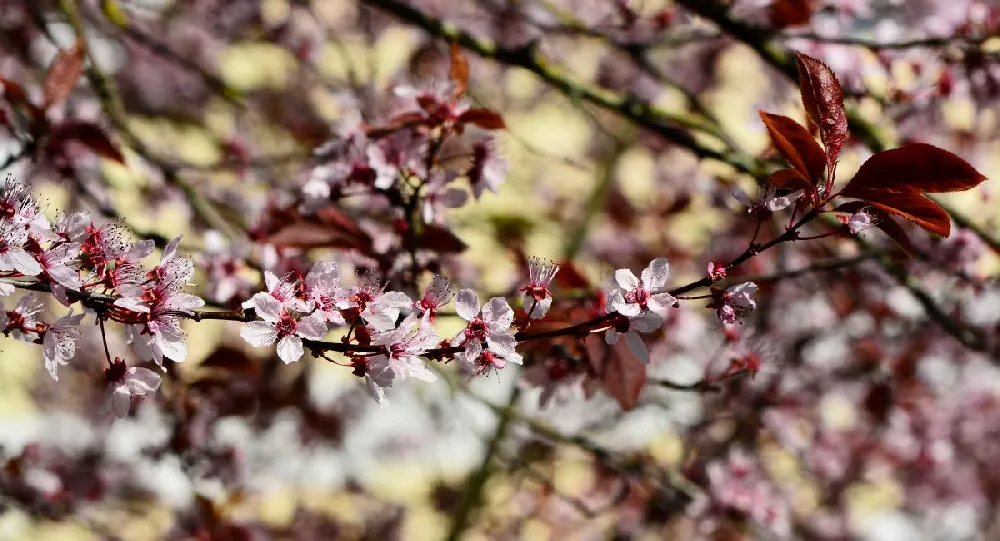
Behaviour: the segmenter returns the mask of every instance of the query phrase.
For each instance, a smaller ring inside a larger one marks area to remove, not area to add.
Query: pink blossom
[[[412,307],[419,316],[431,323],[435,320],[438,310],[452,300],[454,293],[452,286],[449,280],[437,274],[425,291],[423,297],[418,301],[414,302]]]
[[[510,327],[513,321],[514,313],[505,299],[500,297],[493,297],[481,309],[477,294],[470,289],[463,289],[457,295],[455,304],[457,315],[469,322],[466,328],[453,337],[449,344],[454,347],[464,347],[466,356],[474,354],[477,348],[481,348],[481,342],[485,341],[488,345],[489,350],[505,358],[515,354],[516,339],[510,332]]]
[[[521,288],[523,306],[530,318],[535,319],[543,318],[551,306],[553,297],[549,289],[550,284],[560,269],[559,265],[551,261],[533,257],[528,260],[529,280],[528,285]]]
[[[80,335],[80,324],[85,314],[74,315],[72,309],[70,311],[45,330],[43,341],[43,350],[45,365],[53,380],[59,381],[57,371],[59,367],[67,364],[75,355],[77,342]]]
[[[473,340],[466,347],[464,351],[455,355],[464,370],[477,375],[481,375],[487,372],[491,369],[499,370],[504,368],[508,362],[512,362],[516,364],[522,364],[523,360],[521,355],[513,351],[501,353],[487,349],[483,349],[481,341]]]
[[[161,257],[160,263],[147,274],[147,277],[154,280],[158,283],[174,287],[179,287],[186,284],[192,279],[194,271],[193,264],[190,259],[180,257],[178,254],[178,248],[181,237],[179,236],[170,241],[163,250]]]
[[[161,367],[164,357],[177,362],[185,361],[187,350],[184,340],[184,333],[180,325],[179,314],[191,314],[194,309],[204,306],[204,301],[199,297],[178,291],[183,282],[170,281],[165,283],[157,282],[143,286],[124,286],[118,289],[122,297],[115,301],[115,306],[125,309],[136,314],[136,323],[128,325],[126,329],[128,341],[143,360],[155,360]]]
[[[327,261],[316,263],[305,277],[304,284],[304,297],[309,309],[313,309],[324,318],[326,322],[337,325],[344,325],[345,321],[336,304],[345,301],[347,294],[346,290],[340,286],[339,267],[335,262]]]
[[[161,377],[153,371],[142,367],[128,367],[123,360],[116,358],[109,368],[105,369],[105,376],[108,383],[102,411],[111,411],[119,418],[126,418],[130,409],[133,398],[141,399],[156,392],[160,385]]]
[[[244,298],[249,295],[250,282],[239,273],[244,266],[245,248],[241,245],[234,244],[226,246],[224,238],[219,232],[213,230],[205,233],[201,264],[207,278],[208,298],[221,303],[227,303],[235,297]]]
[[[31,293],[20,298],[12,311],[4,312],[0,304],[0,325],[16,339],[28,342],[33,342],[41,324],[37,317],[44,307],[43,302]]]
[[[747,313],[757,308],[753,296],[759,288],[752,282],[745,282],[730,287],[723,291],[713,291],[713,305],[716,309],[719,319],[726,324],[733,324],[737,322]]]
[[[351,317],[360,316],[377,331],[385,331],[395,328],[401,309],[411,307],[414,302],[403,292],[385,291],[386,285],[374,269],[369,269],[362,278],[359,286],[347,288],[346,299],[338,303],[338,307],[349,312]]]
[[[612,345],[617,343],[620,336],[624,335],[627,348],[644,364],[648,364],[650,360],[648,350],[644,342],[638,333],[647,333],[654,332],[662,326],[663,318],[655,312],[646,311],[627,319],[628,324],[627,328],[614,327],[607,330],[605,334],[605,340],[607,344]]]
[[[861,209],[850,216],[847,226],[852,235],[856,235],[864,231],[869,229],[875,225],[875,221],[867,209]]]
[[[472,144],[472,151],[473,159],[470,169],[466,172],[475,196],[478,200],[486,189],[495,193],[504,182],[508,169],[507,161],[501,156],[496,147],[495,140],[490,136]]]
[[[270,296],[258,295],[251,300],[257,315],[264,319],[247,323],[241,329],[241,337],[253,347],[269,347],[277,341],[277,350],[279,358],[287,364],[299,360],[304,352],[302,338],[310,340],[321,340],[327,331],[327,326],[322,316],[317,313],[299,318],[282,305],[280,301]]]
[[[804,191],[802,189],[786,195],[777,195],[776,190],[773,186],[767,185],[761,198],[758,202],[752,202],[744,191],[738,187],[734,187],[732,191],[734,197],[742,204],[748,208],[748,212],[756,214],[764,214],[778,211],[789,207],[804,195]]]
[[[388,366],[397,378],[404,379],[409,376],[425,381],[432,382],[436,380],[436,376],[426,366],[420,356],[439,343],[439,338],[430,326],[421,321],[416,314],[411,314],[395,329],[378,334],[373,341],[373,345],[384,347],[384,353],[371,357],[368,361],[368,367],[378,373],[383,372],[382,366]]]
[[[615,277],[618,287],[610,290],[608,294],[607,312],[616,312],[628,317],[634,317],[645,311],[652,310],[658,312],[662,312],[676,303],[675,298],[666,292],[655,293],[655,291],[664,287],[669,275],[669,264],[666,258],[657,258],[650,262],[647,268],[642,271],[640,279],[627,269],[620,269],[615,272]]]
[[[267,291],[257,293],[250,299],[241,304],[244,309],[254,308],[258,297],[270,297],[280,302],[282,305],[289,304],[294,306],[299,301],[295,298],[295,294],[297,287],[296,282],[288,278],[280,279],[274,274],[269,271],[265,271],[264,276],[265,284]]]
[[[9,221],[2,221],[0,225],[0,272],[16,271],[25,276],[36,276],[42,272],[42,266],[23,248],[28,239],[28,230],[23,226],[14,224]]]
[[[82,286],[78,268],[76,268],[76,261],[80,254],[80,243],[61,243],[40,254],[38,260],[44,272],[53,283],[68,289],[79,291]]]
[[[443,209],[450,209],[459,208],[466,204],[468,197],[467,191],[458,188],[448,187],[448,183],[455,177],[454,172],[443,175],[433,175],[427,185],[423,199],[423,219],[425,223],[441,223],[444,218]]]

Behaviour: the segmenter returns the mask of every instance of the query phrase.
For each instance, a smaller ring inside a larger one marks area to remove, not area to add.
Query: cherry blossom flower
[[[315,309],[317,313],[322,315],[325,321],[337,325],[344,325],[345,321],[336,304],[344,301],[346,297],[346,290],[340,286],[339,267],[334,261],[317,262],[305,277],[303,295],[310,309]]]
[[[297,287],[296,282],[288,278],[280,279],[274,274],[269,271],[265,271],[264,276],[265,284],[267,291],[257,293],[250,299],[242,303],[242,308],[247,309],[254,308],[257,302],[258,297],[270,297],[278,301],[283,305],[290,304],[294,309],[299,301],[296,299],[295,294]]]
[[[179,236],[170,241],[163,250],[161,257],[160,263],[147,274],[147,277],[154,280],[158,283],[163,284],[180,286],[188,283],[193,276],[193,264],[190,259],[180,257],[177,252],[181,237]]]
[[[253,347],[269,347],[277,341],[277,350],[279,358],[287,364],[298,361],[304,353],[302,338],[313,340],[321,340],[327,331],[327,326],[322,316],[318,314],[297,317],[276,299],[270,296],[255,296],[252,300],[256,314],[264,319],[247,323],[241,328],[241,337]]]
[[[127,416],[131,407],[133,398],[141,399],[156,392],[161,382],[160,376],[153,371],[142,367],[128,367],[122,359],[116,358],[109,368],[105,368],[105,376],[108,383],[101,411],[112,411],[117,418],[123,419]]]
[[[454,85],[449,81],[441,81],[430,84],[427,88],[419,89],[409,85],[401,85],[394,88],[394,94],[405,102],[401,108],[401,112],[419,112],[431,125],[452,124],[469,108],[469,102],[464,98],[456,98],[453,91]]]
[[[140,261],[152,253],[156,245],[151,240],[144,240],[133,244],[113,258],[114,268],[108,273],[106,281],[107,285],[117,290],[131,286],[135,286],[141,281],[145,279],[145,270]]]
[[[373,341],[373,345],[384,347],[384,353],[371,357],[368,361],[368,368],[378,373],[384,372],[382,366],[388,366],[398,379],[404,379],[409,376],[428,382],[432,382],[436,380],[434,373],[429,370],[420,356],[439,343],[439,338],[430,326],[423,323],[416,314],[411,314],[395,329],[378,334]]]
[[[615,272],[615,279],[619,287],[611,289],[608,294],[607,312],[616,312],[628,317],[633,317],[649,310],[662,312],[676,303],[676,299],[667,292],[655,293],[656,290],[665,286],[669,273],[669,264],[666,258],[658,258],[651,261],[647,268],[643,270],[639,279],[629,269],[620,269]]]
[[[467,173],[474,195],[478,200],[486,189],[495,193],[504,182],[508,169],[508,165],[506,161],[497,150],[495,141],[492,137],[488,137],[473,144],[472,149],[473,158],[471,166]]]
[[[25,276],[36,276],[42,272],[42,266],[23,248],[28,239],[28,230],[23,226],[14,224],[8,221],[2,221],[0,225],[0,271],[5,272],[16,271]]]
[[[200,264],[204,271],[207,278],[208,298],[220,303],[227,303],[235,297],[244,298],[249,295],[251,283],[239,273],[244,266],[245,246],[238,244],[227,245],[222,234],[217,231],[212,230],[205,233],[204,238],[204,247]]]
[[[67,242],[78,243],[82,242],[87,235],[87,227],[90,223],[90,216],[86,213],[79,212],[70,214],[62,214],[56,220],[52,231],[61,239]]]
[[[126,327],[128,341],[143,360],[155,360],[161,367],[164,357],[177,362],[185,361],[187,350],[178,314],[191,314],[194,309],[202,307],[205,303],[200,297],[179,291],[193,275],[193,269],[189,260],[180,258],[175,254],[179,236],[165,248],[159,265],[148,273],[149,280],[142,286],[124,285],[117,288],[121,297],[115,301],[115,306],[123,308],[136,314],[135,322]]]
[[[38,255],[38,261],[47,277],[55,284],[64,288],[79,291],[82,286],[78,268],[76,268],[76,261],[80,253],[80,243],[61,243]]]
[[[29,294],[20,298],[12,311],[3,313],[0,317],[0,325],[16,339],[28,342],[33,342],[38,332],[41,323],[37,318],[38,314],[43,310],[44,306],[43,302],[33,295]]]
[[[436,275],[425,291],[423,297],[419,300],[413,303],[412,308],[420,317],[430,322],[434,322],[439,309],[451,301],[454,296],[454,292],[451,284],[449,280],[439,275]]]
[[[713,301],[710,306],[715,307],[720,320],[726,324],[733,324],[741,320],[744,315],[757,308],[753,296],[759,288],[752,282],[745,282],[730,287],[725,290],[712,290]]]
[[[457,315],[469,322],[466,328],[453,337],[449,344],[454,347],[464,347],[466,356],[472,355],[477,350],[477,342],[486,342],[490,351],[505,358],[515,353],[516,340],[510,329],[515,314],[504,298],[494,297],[481,307],[476,293],[470,289],[463,289],[457,295],[455,304]]]
[[[386,285],[374,269],[369,269],[362,278],[358,286],[348,288],[346,299],[337,304],[340,308],[348,312],[346,319],[360,316],[377,331],[385,331],[395,328],[401,309],[411,307],[414,302],[403,292],[385,291]]]
[[[80,335],[80,324],[85,314],[74,315],[72,308],[68,313],[46,329],[43,340],[43,352],[46,367],[53,380],[59,381],[57,371],[59,367],[67,364],[75,355],[77,342]]]
[[[733,448],[727,461],[715,461],[708,464],[706,470],[710,486],[710,497],[719,505],[745,513],[757,523],[783,536],[789,533],[791,522],[790,510],[786,501],[778,494],[776,489],[760,470],[760,466],[741,450]]]
[[[778,211],[787,208],[800,199],[805,194],[804,190],[800,190],[781,196],[777,195],[776,190],[772,185],[767,185],[761,198],[758,202],[752,202],[744,191],[738,187],[734,187],[732,191],[733,196],[742,204],[748,208],[748,212],[755,214],[765,214]]]
[[[856,235],[864,231],[869,229],[875,225],[875,220],[867,209],[861,209],[850,216],[847,223],[847,227],[852,235]]]
[[[521,355],[513,351],[501,353],[487,349],[483,349],[481,341],[473,340],[466,347],[464,351],[455,355],[464,370],[473,374],[481,375],[487,372],[491,369],[499,370],[504,368],[509,361],[519,365],[524,361]]]
[[[443,208],[461,208],[468,200],[468,193],[463,189],[447,186],[455,176],[453,172],[445,175],[434,175],[428,183],[423,198],[422,215],[425,223],[441,223],[444,219]]]
[[[714,281],[718,281],[726,278],[727,272],[725,265],[713,262],[709,262],[707,266],[707,273],[710,279]]]
[[[619,324],[607,330],[605,334],[605,340],[608,345],[615,345],[623,334],[627,348],[644,364],[648,364],[650,360],[648,350],[644,342],[638,333],[652,333],[661,327],[663,323],[663,318],[655,312],[646,311],[623,320],[628,326]]]
[[[553,297],[548,287],[559,270],[560,266],[551,261],[533,257],[528,260],[529,284],[521,288],[523,306],[531,319],[543,318],[551,306]]]

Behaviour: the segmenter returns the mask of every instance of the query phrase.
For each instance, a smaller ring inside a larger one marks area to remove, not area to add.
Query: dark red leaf
[[[450,68],[449,77],[455,85],[453,92],[453,96],[457,98],[464,95],[468,87],[469,73],[469,66],[468,61],[457,42],[452,42],[450,48]]]
[[[899,246],[906,255],[911,256],[915,253],[915,249],[906,232],[898,223],[887,214],[880,212],[872,212],[875,219],[875,226],[882,231]]]
[[[418,248],[423,249],[430,250],[440,254],[455,254],[463,252],[469,247],[449,229],[445,227],[434,224],[428,224],[424,226],[423,231],[418,240]]]
[[[785,189],[794,191],[802,189],[809,193],[814,192],[814,186],[798,171],[794,169],[781,169],[771,174],[767,179],[767,183],[777,189]]]
[[[936,203],[921,194],[917,193],[869,192],[863,199],[868,204],[882,211],[902,217],[913,222],[927,230],[947,238],[950,233],[950,218],[947,212]]]
[[[646,381],[646,366],[632,355],[619,353],[619,347],[612,347],[603,367],[602,378],[603,390],[618,401],[623,410],[630,410],[635,408]]]
[[[799,70],[799,79],[802,101],[808,115],[819,128],[826,151],[828,169],[832,169],[849,135],[848,123],[843,104],[843,91],[833,71],[819,60],[802,54],[797,54],[797,63]]]
[[[769,7],[769,18],[772,25],[777,29],[782,29],[809,23],[812,17],[814,10],[814,0],[774,0]]]
[[[54,126],[50,133],[47,145],[52,150],[61,149],[66,143],[73,141],[83,145],[98,155],[122,164],[125,163],[124,156],[100,126],[92,123],[80,121],[68,121]]]
[[[936,193],[962,191],[973,188],[987,179],[967,162],[952,153],[929,144],[913,143],[902,147],[881,152],[874,155],[865,162],[846,188],[840,194],[844,196],[866,199],[865,194],[874,191],[901,192],[923,192]]]
[[[85,48],[83,40],[79,40],[68,48],[62,50],[57,54],[49,68],[44,85],[44,104],[46,108],[60,103],[66,99],[72,91],[81,76],[85,57]]]
[[[760,112],[760,116],[768,130],[771,139],[775,146],[792,167],[814,183],[818,182],[822,177],[826,161],[826,154],[807,129],[788,117]]]
[[[278,247],[290,247],[306,249],[327,247],[357,250],[362,253],[371,255],[372,242],[370,237],[358,227],[355,221],[334,207],[325,207],[311,215],[306,215],[294,210],[274,210],[267,221],[268,227],[258,233],[255,238],[258,242],[273,244]]]
[[[559,263],[560,269],[555,278],[554,282],[560,286],[569,289],[587,289],[591,288],[590,280],[578,269],[574,263],[568,260],[565,260]]]
[[[43,117],[43,111],[30,101],[26,91],[22,86],[15,82],[0,76],[0,86],[3,92],[2,99],[6,101],[14,107],[20,107],[27,111],[31,116],[31,121],[36,122]]]
[[[471,108],[463,113],[458,120],[459,124],[466,123],[470,123],[487,130],[497,130],[506,129],[505,123],[501,115],[494,111],[483,108]]]

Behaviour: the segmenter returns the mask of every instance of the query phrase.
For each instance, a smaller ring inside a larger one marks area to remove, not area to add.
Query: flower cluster
[[[311,206],[357,193],[384,194],[391,202],[403,197],[420,198],[420,217],[426,223],[441,222],[443,209],[462,207],[469,199],[467,191],[452,184],[463,177],[477,200],[487,190],[495,192],[504,181],[509,166],[498,150],[496,139],[489,131],[503,127],[503,121],[495,112],[471,107],[454,84],[424,90],[406,86],[396,88],[394,93],[398,101],[393,108],[395,112],[382,127],[369,125],[356,118],[341,123],[334,138],[315,151],[315,164],[302,188],[302,194]]]
[[[85,317],[94,317],[102,324],[110,320],[125,324],[126,338],[142,361],[154,361],[161,366],[165,358],[178,362],[186,359],[186,348],[179,318],[203,306],[201,298],[181,291],[193,278],[193,263],[177,254],[180,237],[167,244],[157,265],[148,270],[141,262],[155,247],[153,241],[130,242],[114,221],[96,225],[86,213],[63,215],[53,223],[46,218],[27,188],[8,176],[0,186],[0,279],[32,278],[70,310],[51,324],[41,319],[43,302],[31,293],[21,296],[12,310],[6,312],[0,304],[0,328],[4,334],[24,341],[41,343],[46,368],[53,379],[58,380],[59,370],[75,357],[82,323]],[[143,369],[129,368],[119,359],[112,361],[109,354],[108,362],[116,377],[109,379],[109,392],[115,392],[113,412],[122,417],[128,412],[126,395],[142,395],[134,385],[121,383],[127,375]],[[1,281],[0,295],[13,295],[17,282]],[[79,313],[71,306],[79,302],[84,309]]]

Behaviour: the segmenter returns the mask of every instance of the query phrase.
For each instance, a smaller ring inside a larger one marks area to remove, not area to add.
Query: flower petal
[[[619,269],[615,271],[615,279],[619,286],[626,291],[633,291],[639,286],[639,280],[630,269]]]
[[[273,324],[262,321],[253,321],[244,325],[241,330],[241,337],[252,346],[257,347],[267,347],[273,344],[276,339],[278,334]]]
[[[480,303],[477,295],[472,289],[464,289],[458,292],[455,302],[456,313],[462,318],[467,321],[471,321],[479,315],[480,309]]]
[[[279,357],[283,362],[287,364],[298,361],[304,353],[303,345],[301,339],[296,336],[285,336],[278,342],[277,351]]]

